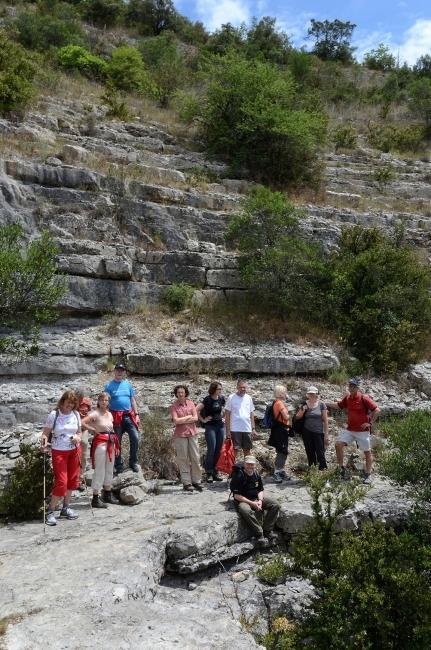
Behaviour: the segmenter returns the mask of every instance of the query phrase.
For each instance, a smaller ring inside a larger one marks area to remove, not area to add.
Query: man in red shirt
[[[344,459],[344,447],[353,442],[356,442],[359,448],[364,452],[366,468],[365,471],[364,482],[369,483],[372,466],[372,458],[370,440],[370,435],[371,425],[377,418],[380,410],[370,397],[363,394],[359,389],[360,381],[355,378],[349,379],[348,390],[348,394],[344,396],[342,400],[334,403],[326,404],[331,408],[347,409],[348,415],[348,422],[347,429],[340,432],[335,442],[336,449],[337,461],[341,469],[342,475],[345,476]]]

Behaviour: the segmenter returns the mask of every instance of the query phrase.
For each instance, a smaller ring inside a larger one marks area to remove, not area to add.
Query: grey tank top
[[[312,433],[323,433],[323,426],[322,413],[327,410],[326,404],[322,401],[319,401],[317,405],[313,409],[307,408],[305,415],[304,428],[308,431]]]

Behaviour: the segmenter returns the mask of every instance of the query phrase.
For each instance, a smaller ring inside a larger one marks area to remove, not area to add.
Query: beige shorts
[[[335,442],[342,442],[346,444],[351,444],[355,441],[361,451],[366,452],[371,450],[370,435],[370,431],[362,431],[358,432],[343,430],[339,434]]]

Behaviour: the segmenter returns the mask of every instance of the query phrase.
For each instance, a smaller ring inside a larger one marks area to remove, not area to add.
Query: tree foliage
[[[35,94],[35,88],[32,82],[36,72],[35,65],[21,46],[8,38],[4,31],[0,30],[0,114],[6,114],[13,111],[21,111],[25,109]]]
[[[124,13],[125,7],[123,0],[82,0],[79,5],[84,19],[101,27],[111,27],[118,23]]]
[[[127,46],[121,46],[112,51],[111,59],[108,65],[108,76],[111,84],[118,90],[133,91],[144,94],[149,92],[152,87],[151,80],[143,62],[140,53],[135,48]]]
[[[339,61],[346,63],[351,62],[354,48],[350,45],[351,38],[356,25],[348,21],[341,21],[337,19],[333,21],[323,20],[325,21],[319,21],[312,19],[308,32],[308,36],[314,39],[313,53],[321,59],[325,61]]]
[[[417,360],[426,339],[431,321],[431,300],[430,296],[431,280],[430,272],[419,260],[413,251],[405,246],[396,238],[387,237],[377,229],[365,229],[359,226],[344,230],[337,251],[331,258],[332,278],[332,287],[328,297],[328,314],[332,314],[338,332],[355,356],[379,371],[394,372]]]
[[[377,47],[364,55],[364,65],[371,70],[378,70],[386,72],[391,71],[396,67],[396,61],[388,46],[381,42]]]
[[[48,234],[44,233],[40,239],[32,242],[25,247],[22,229],[18,225],[0,227],[0,328],[8,328],[0,336],[0,352],[18,358],[28,355],[35,355],[38,351],[38,342],[41,324],[53,322],[57,316],[56,304],[65,292],[64,282],[56,275],[56,265],[55,261],[56,247]],[[15,332],[20,337],[14,337]]]
[[[431,78],[426,77],[422,77],[411,83],[408,87],[409,104],[411,112],[415,115],[419,117],[424,121],[428,134],[431,135]]]
[[[58,61],[60,66],[66,70],[76,70],[85,76],[91,79],[97,79],[102,80],[106,79],[108,70],[108,63],[100,57],[93,54],[81,46],[77,45],[69,45],[60,49],[58,53]]]
[[[25,47],[33,50],[44,51],[52,47],[62,47],[69,44],[82,44],[84,40],[83,32],[79,22],[76,17],[75,13],[64,13],[54,9],[52,12],[37,12],[23,11],[19,13],[13,26],[16,31],[18,41]]]
[[[158,36],[144,40],[140,45],[141,54],[155,84],[154,93],[161,106],[167,106],[171,98],[175,92],[183,83],[186,76],[186,68],[183,57],[179,49],[177,40],[172,32],[164,32]]]
[[[426,54],[419,57],[413,67],[413,71],[417,77],[427,77],[431,78],[431,54]]]
[[[173,30],[176,24],[177,14],[172,0],[130,0],[126,9],[125,19],[127,24],[138,28],[141,34],[151,36],[157,36],[165,30]]]
[[[256,61],[249,61],[238,55],[232,53],[213,64],[208,75],[209,83],[206,104],[203,111],[202,135],[209,152],[225,156],[236,169],[246,167],[255,179],[264,181],[276,186],[310,184],[318,182],[319,174],[318,147],[324,140],[326,133],[326,121],[322,113],[303,107],[292,77],[289,72],[281,72],[272,64]]]

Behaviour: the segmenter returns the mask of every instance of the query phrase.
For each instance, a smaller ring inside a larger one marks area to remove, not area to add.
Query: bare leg
[[[68,490],[64,498],[64,506],[62,507],[68,507],[70,504],[71,496],[72,494],[72,490]]]
[[[368,451],[364,452],[365,457],[366,469],[366,473],[369,474],[371,473],[372,469],[372,455],[371,451]]]
[[[335,446],[338,465],[343,468],[344,458],[344,448],[346,444],[342,442],[336,442]]]

